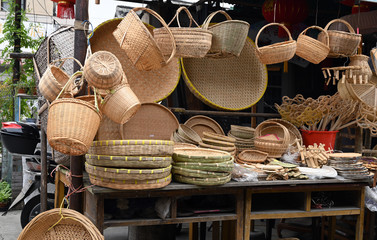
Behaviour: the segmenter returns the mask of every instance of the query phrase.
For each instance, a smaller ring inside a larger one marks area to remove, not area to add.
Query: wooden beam
[[[12,52],[14,53],[10,53],[10,58],[16,59],[20,59],[24,58],[29,59],[33,58],[34,54],[33,53],[21,52],[17,53],[19,52]]]
[[[280,114],[274,113],[262,113],[242,112],[234,112],[214,111],[194,110],[187,110],[183,108],[170,108],[171,111],[175,113],[187,115],[202,115],[221,116],[227,116],[246,117],[256,117],[275,118],[280,118]]]

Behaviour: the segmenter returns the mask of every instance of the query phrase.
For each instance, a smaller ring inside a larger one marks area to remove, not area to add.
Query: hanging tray
[[[118,156],[96,155],[86,154],[85,156],[86,160],[90,165],[106,167],[112,167],[135,168],[161,168],[168,167],[172,162],[172,157],[159,157],[137,156]]]
[[[224,110],[240,110],[248,108],[257,103],[264,94],[267,86],[267,71],[265,66],[259,60],[256,54],[255,47],[252,41],[248,38],[242,51],[239,57],[235,58],[217,59],[208,58],[194,59],[182,59],[183,76],[187,86],[194,95],[206,104],[214,108]]]
[[[233,158],[229,161],[218,163],[213,163],[193,162],[176,162],[172,165],[179,167],[181,167],[191,169],[207,171],[226,172],[230,172],[233,170],[234,166],[234,162]]]
[[[148,71],[140,71],[133,65],[131,61],[120,47],[112,33],[116,29],[117,25],[121,22],[122,18],[116,18],[104,22],[95,28],[92,37],[90,38],[90,42],[93,53],[99,51],[103,50],[111,52],[118,58],[122,65],[123,70],[125,73],[131,88],[138,98],[142,103],[149,102],[158,102],[169,96],[175,90],[180,78],[180,67],[179,61],[177,58],[160,69]],[[150,25],[145,25],[150,30],[154,28]]]
[[[217,163],[229,161],[231,159],[231,155],[227,152],[218,150],[211,149],[195,148],[189,148],[185,149],[180,149],[174,150],[173,157],[174,161],[179,162],[190,162],[211,163]]]
[[[85,171],[94,176],[102,178],[107,178],[119,180],[142,180],[157,179],[164,178],[170,175],[171,171],[171,165],[165,168],[149,169],[137,169],[115,168],[108,168],[90,165],[86,161],[85,166]]]
[[[209,117],[201,115],[197,115],[188,119],[184,124],[193,129],[202,139],[203,135],[203,132],[217,133],[218,134],[225,135],[225,134],[221,126],[213,119]]]
[[[195,170],[182,167],[173,166],[172,169],[172,173],[174,174],[178,174],[183,176],[192,177],[209,178],[220,177],[224,177],[229,175],[229,173],[227,172],[215,172],[209,171]]]
[[[188,177],[180,175],[176,174],[178,175],[174,175],[174,180],[179,182],[197,185],[202,186],[208,186],[221,185],[226,183],[230,181],[231,180],[231,176],[229,173],[229,175],[224,177],[208,178],[204,178]]]
[[[167,186],[171,181],[171,174],[165,178],[149,180],[121,180],[121,181],[113,179],[105,178],[99,178],[93,175],[89,174],[89,179],[92,184],[103,187],[122,190],[137,190],[152,189],[161,188]]]
[[[169,140],[173,132],[178,128],[179,124],[178,120],[172,112],[161,104],[153,103],[143,103],[140,108],[134,116],[126,123],[121,126],[121,134],[123,139],[152,139]]]
[[[173,154],[174,146],[174,142],[170,141],[160,140],[107,140],[105,141],[93,141],[92,145],[87,153],[97,155],[124,156],[170,156]]]

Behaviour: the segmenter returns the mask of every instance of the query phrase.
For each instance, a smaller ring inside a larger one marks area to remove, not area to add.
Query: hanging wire
[[[276,21],[276,2],[275,0],[274,7],[274,24]]]
[[[315,24],[317,27],[318,23],[318,8],[319,0],[317,0],[316,5],[316,9],[315,20]]]
[[[360,18],[360,12],[361,4],[359,0],[358,11],[357,26],[357,34],[359,34],[359,30]]]

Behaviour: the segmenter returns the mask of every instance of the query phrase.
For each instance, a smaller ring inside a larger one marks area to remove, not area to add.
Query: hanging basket
[[[200,28],[192,16],[189,10],[185,7],[181,7],[177,10],[175,15],[168,25],[169,26],[177,18],[178,27],[160,28],[154,29],[154,36],[157,43],[161,48],[161,50],[164,55],[168,55],[172,51],[171,44],[169,44],[169,34],[168,30],[170,29],[173,34],[176,44],[177,49],[176,53],[176,57],[191,58],[201,58],[205,56],[211,47],[212,39],[212,33],[211,31]],[[179,19],[179,13],[183,10],[186,12],[190,20],[190,27],[181,27]],[[192,21],[197,27],[195,28],[191,28]]]
[[[325,30],[318,26],[312,26],[307,28],[302,32],[301,32],[297,40],[297,45],[296,54],[302,58],[312,63],[317,64],[319,63],[326,58],[329,53],[330,50],[329,45],[329,38],[328,34]],[[318,40],[305,35],[308,29],[316,29],[320,30],[323,35],[324,33],[324,43]]]
[[[334,19],[327,24],[324,29],[328,33],[329,41],[330,53],[329,51],[328,57],[338,57],[351,56],[355,54],[360,43],[361,39],[361,34],[356,34],[352,26],[348,22],[341,19]],[[331,24],[336,23],[336,22],[343,23],[348,28],[349,32],[340,31],[336,30],[328,30]],[[318,36],[318,40],[323,43],[327,42],[326,38],[326,34],[322,32]]]
[[[203,24],[202,28],[207,30],[212,31],[212,44],[210,49],[206,56],[207,57],[224,57],[239,56],[244,46],[249,30],[250,24],[244,21],[238,20],[233,20],[224,10],[220,10],[210,14],[206,19]],[[213,17],[219,13],[223,14],[227,20],[223,22],[212,25],[210,23]]]
[[[295,55],[296,49],[296,41],[292,39],[291,35],[289,31],[283,24],[277,23],[271,23],[262,27],[259,31],[256,37],[255,43],[256,47],[256,51],[260,60],[263,64],[274,64],[284,62],[289,60]],[[274,26],[275,25],[282,27],[282,28],[287,32],[289,39],[288,41],[281,42],[261,47],[258,46],[258,40],[261,33],[264,29],[270,26]]]
[[[137,69],[146,71],[158,69],[169,63],[174,57],[176,53],[176,44],[172,32],[161,16],[151,9],[141,7],[130,10],[124,18],[119,24],[113,34],[121,48],[135,66]],[[136,13],[138,10],[143,10],[149,13],[158,19],[163,26],[166,33],[166,44],[170,47],[168,52],[161,51],[150,31],[149,31]],[[164,57],[162,53],[166,53],[166,55],[170,55],[169,59],[165,61]]]

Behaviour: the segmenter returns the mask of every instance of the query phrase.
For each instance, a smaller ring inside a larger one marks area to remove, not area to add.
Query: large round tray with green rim
[[[174,162],[173,165],[179,167],[190,169],[201,170],[206,171],[225,172],[230,172],[233,170],[234,166],[234,162],[233,157],[230,161],[218,163],[212,163],[192,162]]]
[[[231,174],[228,174],[228,176],[222,177],[206,178],[188,177],[176,174],[175,176],[174,174],[174,180],[179,182],[197,185],[202,186],[212,186],[225,184],[231,180]]]
[[[85,164],[85,168],[88,173],[97,177],[103,178],[107,178],[119,180],[142,180],[157,179],[164,178],[170,175],[172,166],[171,165],[165,168],[149,169],[137,169],[115,168],[110,168],[95,166],[91,165],[86,162]]]
[[[171,174],[165,178],[149,180],[119,180],[107,178],[100,178],[93,175],[89,174],[89,179],[92,184],[103,187],[122,190],[137,190],[152,189],[161,188],[166,186],[170,183],[172,178]]]
[[[178,149],[174,150],[173,156],[173,160],[177,162],[199,162],[203,163],[224,162],[228,161],[231,159],[231,155],[227,152],[218,150],[211,149],[197,148],[189,148],[185,149]]]
[[[207,178],[220,177],[224,177],[230,174],[227,172],[219,172],[207,171],[190,169],[182,167],[174,166],[173,165],[172,172],[174,174],[178,174],[183,176],[192,177]]]
[[[98,155],[86,154],[85,156],[86,160],[90,165],[106,167],[115,167],[138,168],[161,168],[168,167],[172,162],[172,157],[168,156],[169,157],[161,157],[139,156],[118,156]]]

